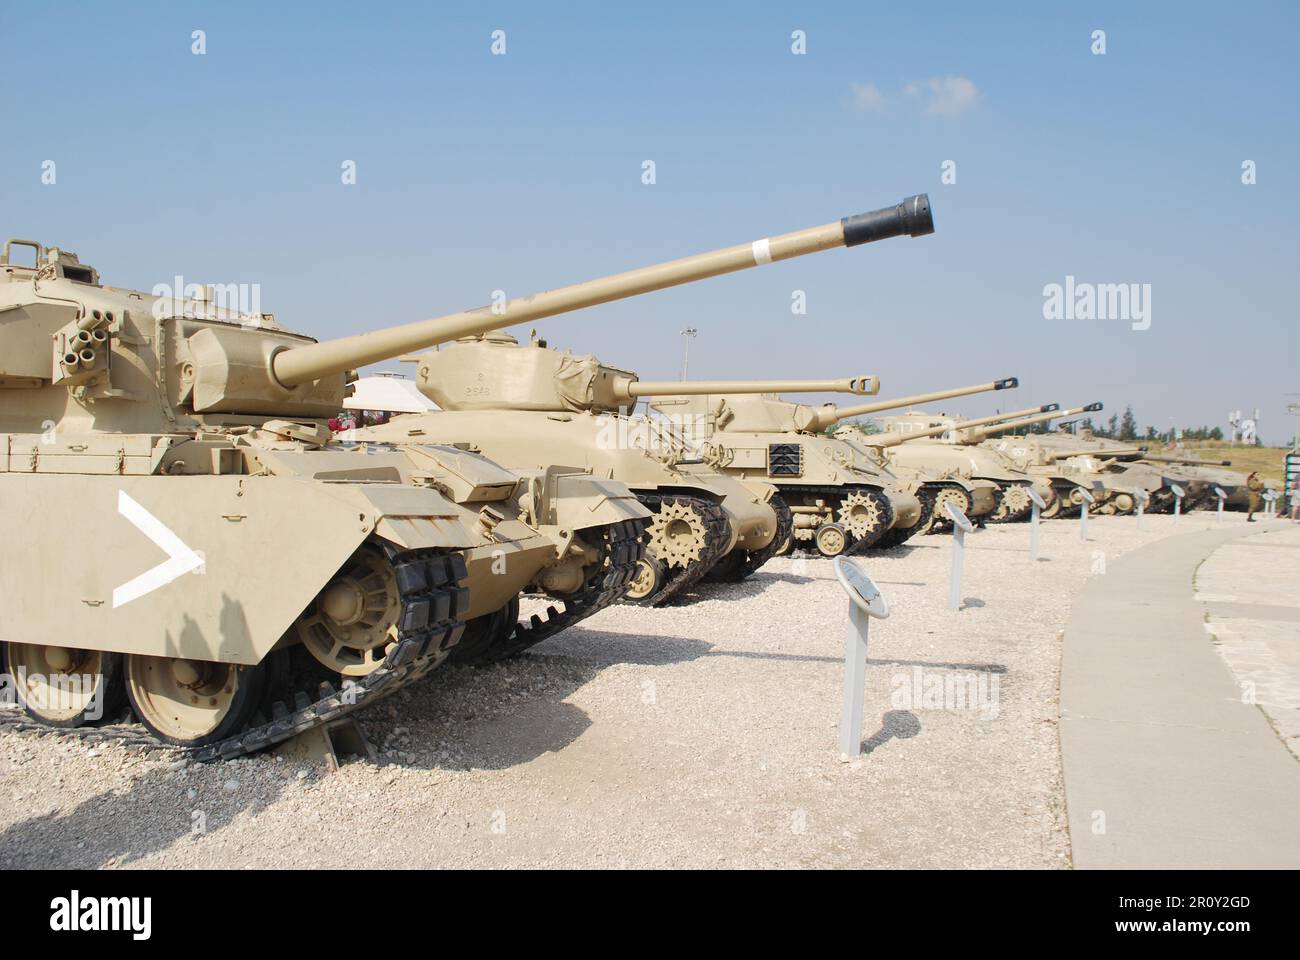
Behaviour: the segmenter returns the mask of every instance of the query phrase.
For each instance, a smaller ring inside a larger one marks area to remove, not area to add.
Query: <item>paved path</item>
[[[1243,702],[1242,689],[1207,632],[1206,605],[1193,599],[1193,579],[1198,566],[1220,546],[1250,535],[1284,528],[1281,522],[1247,526],[1243,523],[1175,536],[1130,553],[1090,580],[1074,606],[1064,642],[1061,685],[1061,744],[1073,863],[1077,868],[1294,868],[1300,866],[1300,767],[1258,706]]]

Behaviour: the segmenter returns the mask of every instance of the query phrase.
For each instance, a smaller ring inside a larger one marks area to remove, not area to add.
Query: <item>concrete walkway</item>
[[[1300,866],[1300,767],[1258,706],[1243,702],[1242,690],[1207,633],[1205,606],[1193,599],[1193,578],[1200,563],[1221,545],[1254,534],[1282,528],[1281,522],[1231,526],[1174,536],[1129,554],[1089,581],[1075,605],[1064,641],[1061,686],[1061,745],[1073,864],[1079,868],[1294,868]]]

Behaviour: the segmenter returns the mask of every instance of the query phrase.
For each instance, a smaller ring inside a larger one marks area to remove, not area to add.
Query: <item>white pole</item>
[[[865,693],[865,673],[867,660],[869,615],[850,599],[849,608],[849,624],[846,636],[843,702],[840,729],[840,751],[842,756],[853,758],[860,756]]]

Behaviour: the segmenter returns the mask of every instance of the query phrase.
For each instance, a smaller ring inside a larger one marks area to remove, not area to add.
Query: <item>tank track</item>
[[[1016,486],[1027,489],[1032,485],[1025,481],[1010,481],[1006,482],[998,482],[998,501],[992,513],[987,516],[987,522],[1001,524],[1022,522],[1028,519],[1032,510],[1032,501],[1028,501],[1024,507],[1015,511],[1008,511],[1007,515],[999,518],[995,516],[1006,496],[1007,487]]]
[[[881,508],[883,519],[879,530],[862,538],[855,538],[850,534],[850,541],[843,555],[857,554],[873,546],[891,529],[894,519],[894,510],[887,497],[878,489],[870,486],[853,484],[837,486],[800,486],[792,489],[802,493],[819,496],[834,504],[833,510],[838,511],[841,499],[854,491],[877,501]],[[821,558],[821,554],[811,545],[806,546],[796,541],[790,554]]]
[[[164,750],[205,762],[230,759],[251,754],[286,741],[310,729],[341,719],[417,680],[445,660],[466,626],[458,618],[468,607],[469,589],[457,585],[468,575],[463,555],[447,550],[394,551],[385,545],[385,552],[393,568],[400,597],[397,641],[377,669],[337,690],[331,682],[320,682],[313,695],[300,688],[289,695],[288,703],[282,697],[271,704],[272,719],[255,715],[252,725],[221,741],[195,748],[179,747],[156,740],[142,724],[128,723],[72,728],[52,728],[13,711],[0,711],[0,724],[7,728],[73,737],[86,742],[116,742],[147,750]]]
[[[700,579],[722,558],[728,539],[728,520],[725,512],[721,506],[705,498],[686,495],[664,495],[649,493],[637,493],[638,498],[642,504],[656,514],[667,501],[687,501],[703,516],[707,531],[705,546],[699,558],[676,570],[665,582],[661,589],[640,603],[652,606],[661,606]]]
[[[793,534],[793,515],[785,501],[778,494],[769,501],[777,516],[777,531],[770,544],[756,552],[734,550],[719,561],[704,577],[705,581],[734,583],[744,581],[777,554],[780,548]]]
[[[914,494],[920,502],[922,508],[920,517],[915,525],[909,528],[890,528],[874,545],[874,549],[888,549],[901,545],[927,528],[933,515],[935,504],[934,492],[920,486]]]
[[[1149,493],[1149,500],[1144,509],[1144,514],[1173,514],[1175,497],[1170,487],[1166,486]]]
[[[948,488],[956,488],[961,491],[968,506],[971,502],[971,497],[969,492],[959,484],[951,482],[944,481],[926,484],[922,488],[929,490],[932,497],[931,522],[925,533],[929,534],[949,532],[953,524],[947,518],[946,513],[941,515],[937,509],[939,491]]]
[[[614,524],[604,529],[601,550],[604,559],[595,568],[583,589],[568,597],[556,599],[559,605],[548,605],[545,616],[534,614],[529,619],[516,622],[508,634],[493,639],[483,650],[465,658],[464,662],[477,665],[485,665],[517,656],[526,650],[589,617],[622,598],[635,575],[637,565],[645,553],[644,534],[647,522],[640,520],[630,520]]]
[[[1065,519],[1079,517],[1081,513],[1081,504],[1075,504],[1071,501],[1070,495],[1077,485],[1066,482],[1052,484],[1060,505],[1053,518],[1061,518]]]

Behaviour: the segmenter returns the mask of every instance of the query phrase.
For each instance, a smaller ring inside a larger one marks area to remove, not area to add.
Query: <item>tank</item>
[[[1038,486],[1040,494],[1050,494],[1050,486],[1026,473],[1004,457],[973,442],[980,429],[1028,414],[1045,418],[1057,415],[1057,404],[1050,404],[965,420],[917,412],[882,419],[886,432],[865,436],[861,442],[875,446],[895,470],[916,471],[936,485],[935,531],[949,529],[943,504],[950,503],[976,522],[1014,522],[1026,518],[1032,506],[1028,489]]]
[[[511,335],[498,331],[479,337],[471,337],[415,357],[417,388],[440,408],[438,413],[396,416],[387,424],[358,431],[358,438],[400,444],[436,439],[449,443],[468,441],[492,459],[523,470],[551,460],[626,484],[652,514],[646,552],[627,598],[635,602],[662,606],[704,578],[743,579],[764,564],[788,537],[793,518],[774,484],[738,480],[719,472],[720,452],[703,448],[669,423],[631,415],[639,398],[684,385],[641,381],[633,372],[603,364],[597,358],[558,351],[539,339],[523,345]],[[847,381],[785,382],[790,385],[858,389]]]
[[[832,404],[813,407],[783,398],[780,393],[807,392],[877,393],[878,384],[867,390],[814,384],[804,391],[764,381],[746,381],[726,389],[677,390],[650,403],[652,409],[679,425],[694,439],[725,452],[722,470],[740,479],[763,479],[776,484],[794,516],[792,547],[810,547],[824,556],[898,545],[931,526],[935,485],[895,475],[881,458],[827,431],[845,419],[906,402],[865,403],[842,408]],[[1016,386],[1014,377],[997,382],[924,395],[930,399]]]
[[[353,368],[508,323],[553,315],[782,259],[898,234],[927,232],[928,204],[919,197],[891,209],[439,318],[318,343],[280,326],[271,315],[244,316],[215,307],[208,296],[175,300],[102,284],[97,271],[67,250],[11,240],[0,255],[0,430],[6,441],[0,480],[12,509],[1,522],[11,556],[8,603],[0,614],[6,669],[27,717],[47,727],[69,728],[118,719],[127,701],[148,735],[209,760],[252,752],[343,716],[412,682],[443,662],[468,631],[509,620],[524,589],[564,598],[565,611],[491,631],[509,647],[529,643],[621,597],[636,570],[647,512],[617,481],[547,464],[531,472],[511,472],[464,445],[340,443],[326,425],[345,403]],[[16,245],[34,249],[34,267],[11,262]],[[66,510],[75,504],[77,524],[69,529]],[[591,513],[581,524],[559,521]]]
[[[1090,509],[1095,513],[1121,515],[1132,514],[1136,508],[1135,492],[1142,489],[1149,498],[1144,511],[1152,513],[1171,513],[1175,505],[1174,484],[1179,485],[1186,494],[1181,510],[1188,511],[1214,497],[1212,480],[1182,466],[1181,458],[1150,456],[1143,447],[1093,436],[1090,430],[1075,434],[1054,432],[1002,438],[986,441],[1015,459],[1031,461],[1032,469],[1057,472],[1062,479],[1089,486],[1096,501]],[[1082,497],[1072,490],[1069,499],[1061,504],[1050,504],[1045,514],[1050,518],[1058,515],[1062,507],[1071,515],[1081,509]]]
[[[1197,458],[1144,453],[1140,461],[1153,469],[1161,470],[1182,485],[1186,493],[1181,509],[1185,512],[1197,508],[1216,509],[1218,500],[1214,487],[1220,487],[1227,495],[1224,502],[1225,509],[1243,511],[1249,509],[1249,493],[1246,474],[1222,468],[1233,465],[1230,460],[1208,461]],[[1271,481],[1265,484],[1266,489],[1278,489]]]
[[[918,429],[921,424],[908,422],[908,432],[869,434],[849,423],[848,419],[940,400],[1018,387],[1018,378],[1011,377],[986,383],[885,400],[834,411],[833,422],[841,424],[833,434],[874,458],[915,489],[927,490],[935,504],[923,532],[934,532],[951,527],[942,506],[949,501],[968,515],[987,522],[1011,522],[1027,516],[1030,504],[1027,488],[1030,482],[1027,478],[1008,474],[1001,464],[984,464],[987,475],[974,475],[974,471],[956,468],[945,456],[937,463],[928,463],[909,454],[891,459],[888,450],[904,443],[943,435],[955,424],[953,420],[936,421],[930,428]],[[997,416],[965,421],[965,426],[992,422]],[[1040,406],[1032,411],[1049,409]]]

